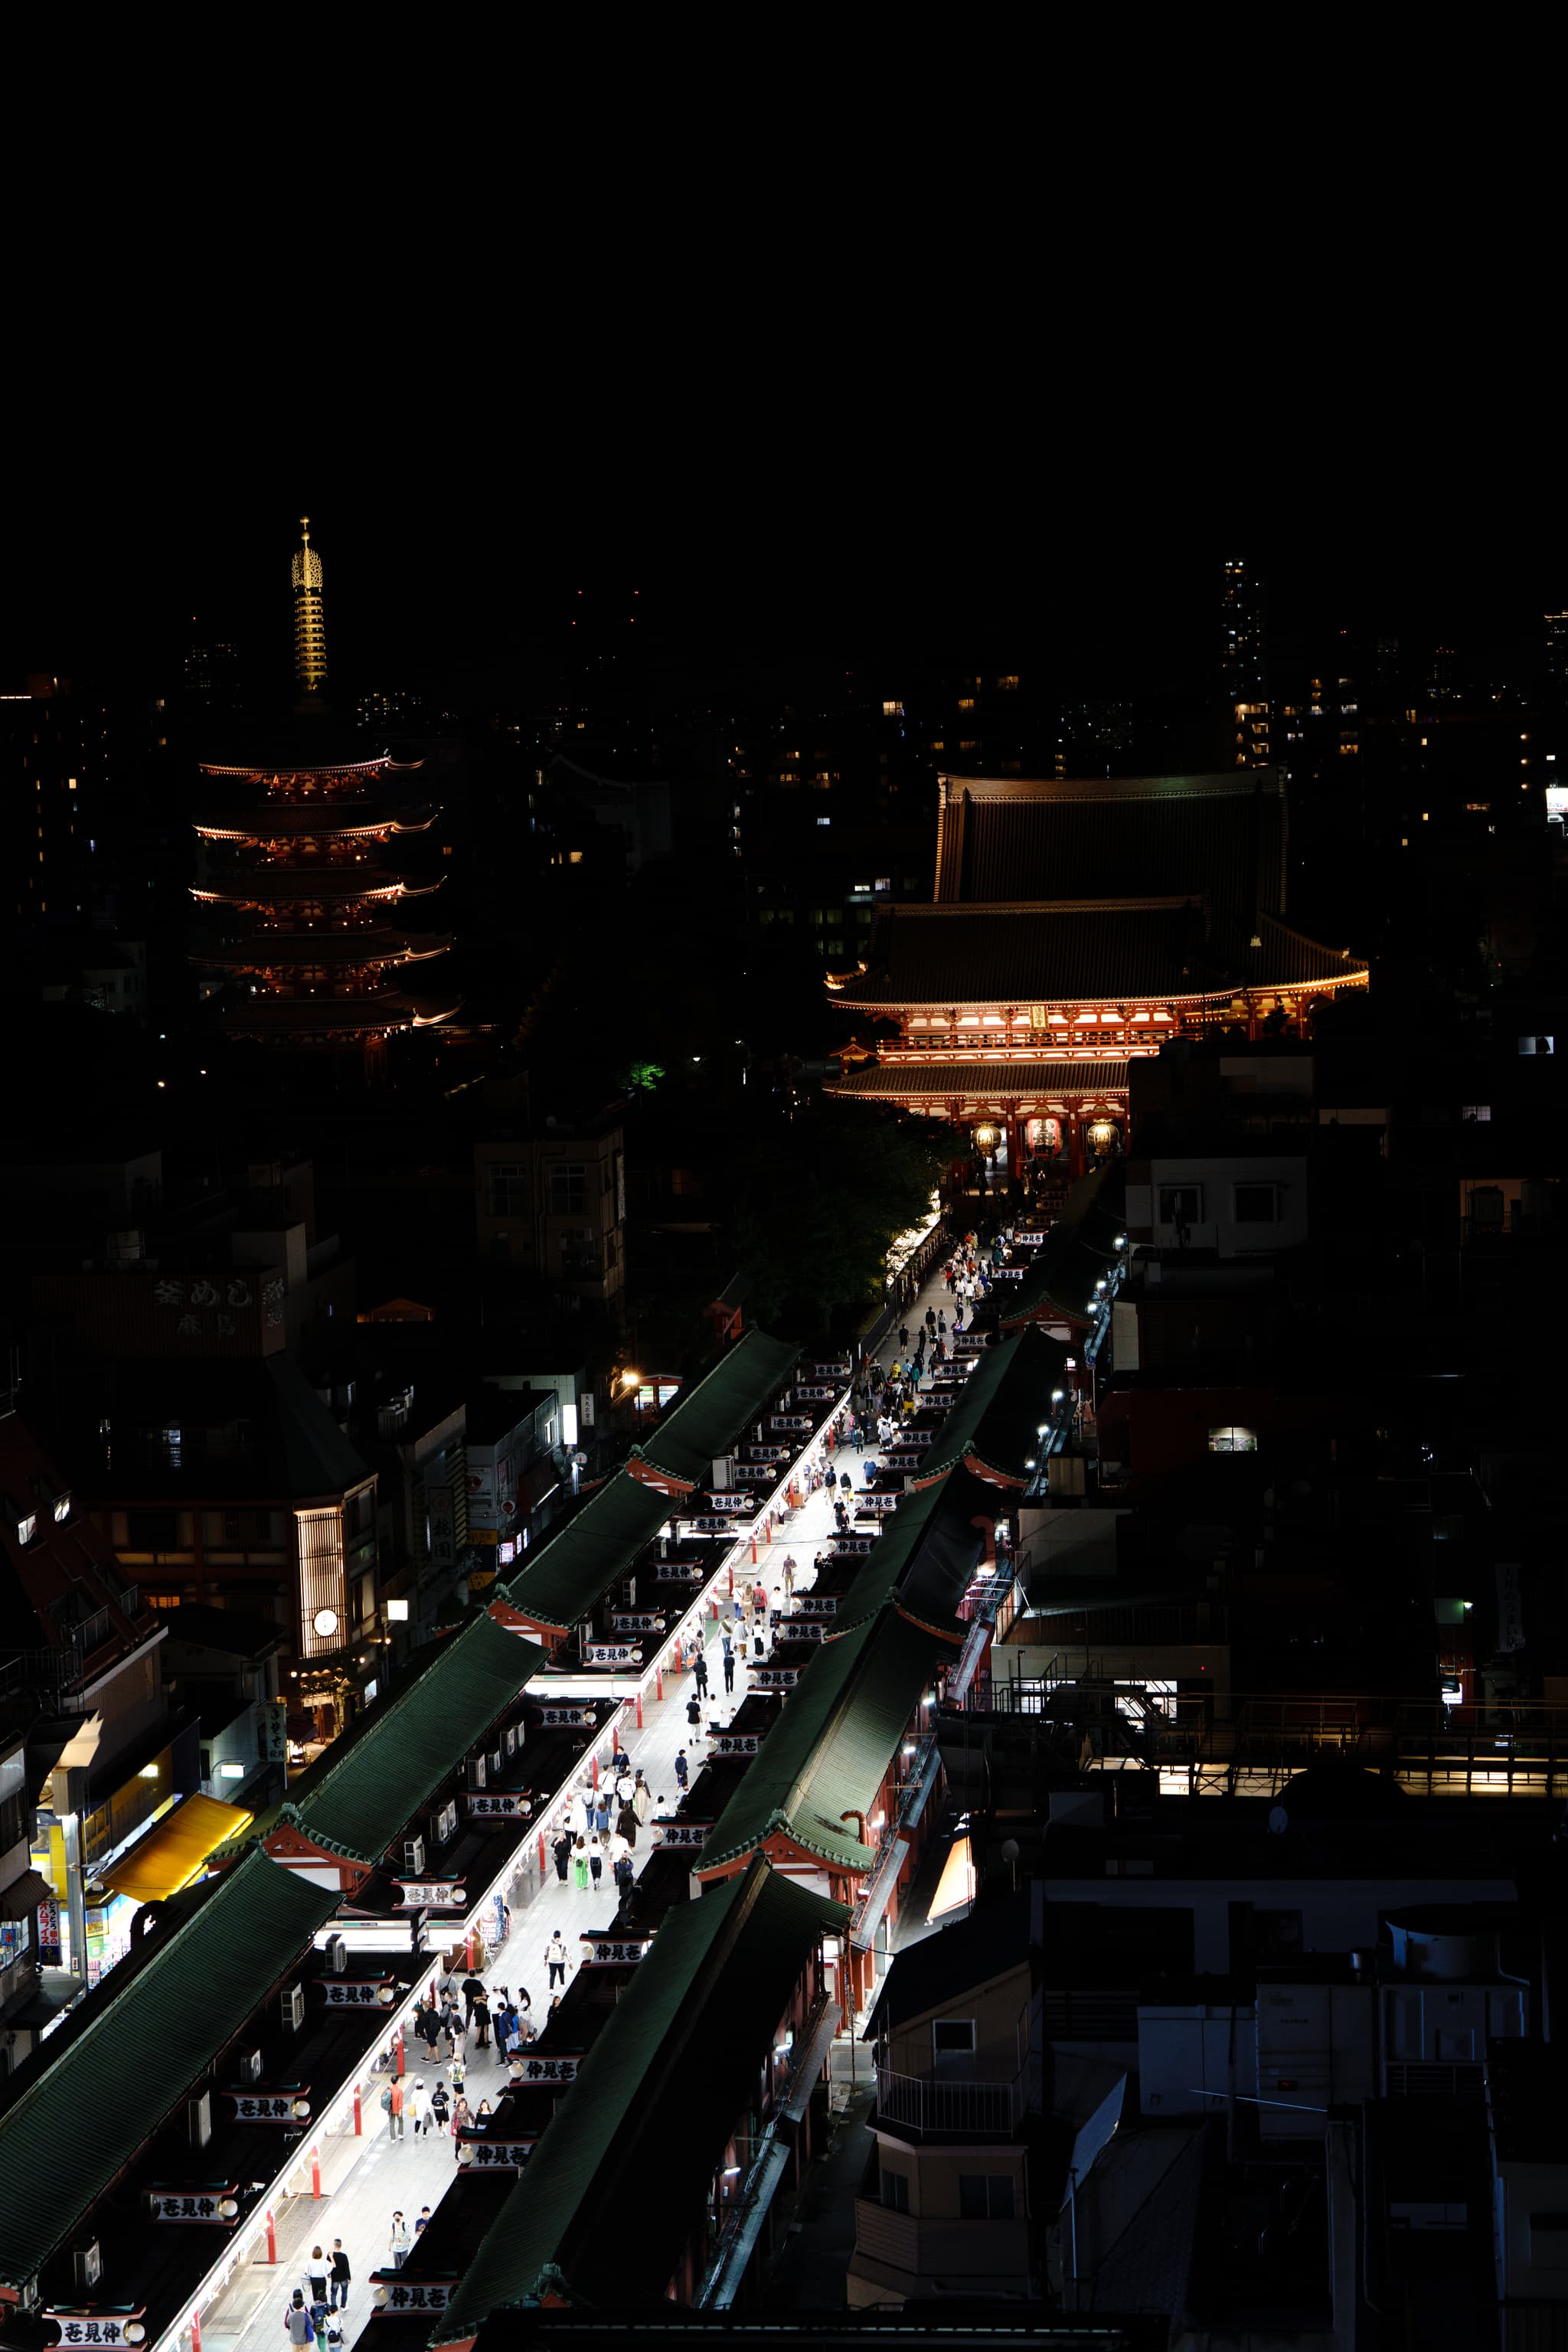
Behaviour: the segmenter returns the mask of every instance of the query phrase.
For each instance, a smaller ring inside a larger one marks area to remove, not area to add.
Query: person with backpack
[[[296,2288],[285,2314],[285,2329],[290,2344],[303,2348],[314,2341],[314,2326],[305,2303],[302,2290]]]
[[[679,1789],[684,1795],[689,1786],[689,1769],[686,1749],[682,1747],[678,1752],[674,1763],[674,1773]]]
[[[588,1853],[588,1867],[593,1888],[595,1893],[599,1890],[603,1873],[603,1855],[596,1834],[590,1843]]]
[[[543,1955],[549,1972],[549,1986],[551,1990],[564,1984],[568,1957],[567,1949],[558,1929],[552,1937]]]
[[[614,1863],[614,1875],[618,1893],[623,1901],[631,1893],[635,1881],[635,1870],[629,1853],[623,1852]]]
[[[394,2211],[387,2246],[395,2267],[401,2269],[411,2245],[411,2235],[401,2210]]]
[[[438,2080],[432,2094],[430,2106],[430,2128],[432,2133],[438,2128],[444,2131],[447,2124],[449,2113],[449,2097],[445,2083]]]

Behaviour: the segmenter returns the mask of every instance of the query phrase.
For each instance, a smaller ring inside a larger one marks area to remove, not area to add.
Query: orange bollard
[[[546,1864],[546,1848],[543,1830],[542,1828],[538,1836],[538,1855],[540,1871],[542,1876]]]
[[[403,2032],[400,2024],[395,2032],[394,2042],[395,2068],[397,2075],[401,2076],[405,2071],[405,2050]]]
[[[354,2088],[353,2106],[353,2132],[356,2137],[363,2136],[362,2096],[363,2085],[356,2082]]]
[[[274,2210],[268,2208],[266,2214],[267,2258],[268,2264],[276,2264],[278,2260],[276,2216]]]
[[[758,1557],[756,1534],[754,1528],[751,1537],[751,1559],[752,1567],[756,1565]]]
[[[591,1771],[592,1786],[596,1790],[599,1784],[600,1772],[598,1757],[596,1753],[591,1758]]]
[[[320,2155],[319,2145],[313,2145],[311,2150],[311,2194],[313,2199],[319,2200],[321,2196]]]
[[[637,1722],[637,1728],[640,1732],[644,1727],[642,1691],[639,1686],[636,1698]]]
[[[198,2309],[193,2308],[191,2323],[192,2352],[201,2352],[200,2314]]]
[[[656,1698],[661,1703],[664,1696],[662,1673],[662,1664],[658,1664],[656,1668]]]

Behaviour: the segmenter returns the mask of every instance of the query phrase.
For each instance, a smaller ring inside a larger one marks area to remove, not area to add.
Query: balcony
[[[912,2137],[939,2137],[961,2141],[1016,2139],[1025,2116],[1039,2105],[1039,2062],[1031,2054],[1018,2073],[1007,2079],[988,2079],[977,2069],[940,2076],[908,2076],[879,2063],[877,2108],[872,2121],[876,2128],[887,2128]]]

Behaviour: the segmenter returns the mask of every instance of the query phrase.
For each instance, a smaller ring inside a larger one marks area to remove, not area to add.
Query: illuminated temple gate
[[[1366,963],[1309,939],[1284,922],[1286,816],[1282,780],[1265,768],[1200,776],[1026,782],[941,778],[935,901],[894,907],[882,917],[867,963],[827,981],[836,1003],[892,1030],[876,1040],[877,1062],[829,1085],[835,1094],[892,1102],[969,1129],[981,1150],[995,1150],[1012,1173],[1027,1164],[1072,1175],[1124,1148],[1130,1059],[1156,1053],[1166,1038],[1220,1031],[1309,1035],[1313,1010],[1340,989],[1366,985]]]

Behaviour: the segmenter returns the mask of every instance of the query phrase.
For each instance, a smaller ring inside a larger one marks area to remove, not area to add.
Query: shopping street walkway
[[[378,2098],[385,2078],[377,2076],[364,2096],[363,2137],[334,2134],[321,2143],[322,2196],[318,2202],[309,2193],[309,2147],[302,2149],[305,2193],[286,2200],[278,2210],[278,2264],[247,2264],[203,2319],[203,2352],[276,2352],[282,2314],[312,2246],[342,2238],[354,2277],[342,2321],[344,2352],[351,2352],[373,2310],[367,2273],[391,2262],[387,2243],[393,2212],[400,2209],[410,2229],[423,2206],[435,2210],[457,2169],[451,2134],[392,2140]],[[552,1863],[542,1883],[531,1869],[531,1897],[514,1906],[511,1936],[488,1962],[485,1984],[529,1990],[536,2021],[548,2008],[545,1944],[558,1927],[571,1955],[567,1976],[575,1974],[583,1929],[608,1926],[617,1904],[608,1874],[598,1891],[559,1884]],[[679,1801],[674,1759],[686,1747],[695,1780],[702,1741],[688,1723],[686,1710],[695,1680],[684,1673],[665,1675],[663,1701],[646,1700],[641,1731],[630,1708],[621,1732],[623,1747],[653,1791],[655,1814]],[[833,1534],[832,1492],[824,1482],[770,1540],[759,1539],[753,1567],[748,1541],[738,1546],[733,1584],[760,1580],[768,1592],[770,1609],[781,1604],[784,1557],[796,1559],[795,1591],[810,1590],[812,1559]],[[729,1578],[721,1575],[714,1588],[721,1616],[704,1620],[710,1688],[702,1720],[726,1726],[747,1694],[750,1675],[738,1646],[734,1692],[724,1694],[719,1637],[729,1601]],[[506,2081],[506,2068],[470,2042],[465,2089],[471,2108]],[[952,1301],[939,1266],[907,1313],[910,1333],[928,1306],[951,1313]],[[417,2048],[409,2052],[408,2077],[431,2086],[443,2067],[420,2069]],[[837,1467],[849,1467],[858,1486],[859,1456],[847,1445],[837,1449]],[[878,1350],[885,1370],[900,1353],[896,1329]],[[633,1853],[639,1872],[652,1846],[645,1832]]]

